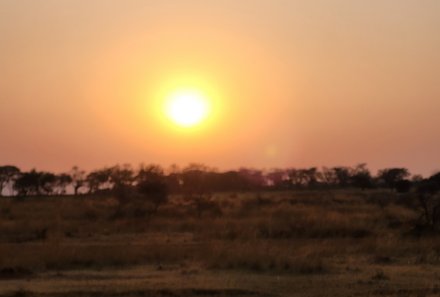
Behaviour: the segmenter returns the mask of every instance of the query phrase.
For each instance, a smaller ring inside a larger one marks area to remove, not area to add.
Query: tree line
[[[357,188],[363,189],[380,188],[387,188],[400,192],[407,192],[416,187],[420,189],[426,188],[426,191],[437,191],[440,187],[440,172],[426,178],[419,176],[412,176],[407,168],[387,168],[380,170],[374,176],[364,163],[351,167],[346,166],[330,167],[293,168],[264,170],[245,168],[227,171],[219,171],[201,164],[191,164],[183,168],[173,166],[167,170],[157,164],[141,165],[135,168],[129,165],[116,165],[87,172],[75,166],[68,172],[58,174],[34,169],[27,171],[21,171],[18,167],[11,165],[0,166],[0,195],[4,195],[24,197],[30,196],[67,195],[91,195],[111,193],[128,187],[139,187],[143,185],[159,185],[170,193],[199,193],[233,191],[275,190],[304,189]]]

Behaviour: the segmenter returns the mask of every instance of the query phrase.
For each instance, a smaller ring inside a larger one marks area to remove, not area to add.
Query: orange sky
[[[2,0],[0,7],[0,164],[15,164],[24,169],[36,168],[63,172],[75,165],[88,169],[121,163],[159,163],[164,165],[202,162],[221,169],[248,166],[268,168],[349,165],[365,162],[373,169],[391,166],[405,166],[415,173],[429,174],[440,169],[440,139],[437,130],[440,125],[440,1],[375,0],[365,1],[225,0],[221,1],[193,0],[181,1],[51,0],[29,1]],[[163,93],[178,83],[208,89],[216,104],[215,113],[208,123],[190,131],[178,129],[167,124],[158,110]]]

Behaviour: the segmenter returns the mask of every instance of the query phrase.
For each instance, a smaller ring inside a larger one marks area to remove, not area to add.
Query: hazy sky
[[[243,166],[266,167],[354,165],[365,161],[373,170],[390,166],[406,166],[414,173],[429,174],[440,168],[440,0],[371,0],[367,1],[335,0],[296,1],[292,0],[177,0],[173,1],[107,0],[0,0],[0,164],[15,164],[24,169],[36,168],[63,172],[76,165],[89,169],[120,163],[159,163],[164,165],[200,162],[223,169]],[[177,84],[188,84],[208,90],[215,101],[215,114],[210,122],[190,131],[173,128],[162,119],[159,109],[163,94]]]

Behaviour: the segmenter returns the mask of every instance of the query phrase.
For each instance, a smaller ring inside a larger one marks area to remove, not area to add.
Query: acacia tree
[[[69,174],[63,173],[56,176],[56,188],[58,189],[58,193],[62,195],[65,195],[67,186],[72,183],[73,179],[72,178]]]
[[[58,182],[57,177],[55,174],[48,172],[37,172],[38,174],[38,187],[40,191],[38,194],[44,194],[49,195],[53,194],[54,190],[55,190],[57,182]]]
[[[316,167],[310,167],[312,168],[300,169],[294,169],[290,171],[289,176],[289,177],[293,182],[296,186],[305,187],[312,187],[316,185],[318,180],[318,171]]]
[[[398,183],[410,176],[408,169],[404,168],[387,168],[379,171],[378,176],[379,180],[381,180],[388,188],[393,189],[395,188]]]
[[[351,179],[351,183],[356,187],[360,188],[363,190],[374,187],[373,186],[373,179],[370,172],[367,168],[365,163],[358,164],[352,171]]]
[[[112,172],[110,168],[104,168],[102,169],[96,170],[91,172],[86,176],[86,180],[89,188],[89,193],[95,193],[99,190],[100,190],[104,187],[111,187],[111,176]]]
[[[112,187],[123,186],[127,186],[131,185],[134,181],[134,172],[131,166],[127,164],[121,165],[123,166],[118,165],[111,167],[109,170],[110,175],[109,176],[110,183],[112,184]]]
[[[22,173],[20,175],[16,180],[14,184],[14,188],[17,192],[19,196],[40,195],[41,193],[41,189],[40,180],[41,174],[34,169],[30,171]]]
[[[341,187],[346,187],[350,184],[351,176],[351,171],[349,167],[333,167],[332,169],[334,172],[336,179],[336,183]]]
[[[15,180],[19,175],[20,174],[20,170],[16,167],[11,165],[6,165],[4,166],[0,166],[0,195],[1,197],[5,188],[5,187]]]
[[[14,188],[20,196],[38,195],[50,195],[54,192],[57,182],[57,177],[55,174],[48,172],[37,171],[34,169],[30,171],[22,173],[20,175],[15,181]]]

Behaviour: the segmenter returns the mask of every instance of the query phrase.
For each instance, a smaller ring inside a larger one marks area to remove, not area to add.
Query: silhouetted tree
[[[151,164],[147,165],[141,165],[138,171],[137,175],[135,179],[137,183],[148,180],[158,180],[163,181],[164,179],[164,172],[163,168],[159,165],[155,164]]]
[[[192,195],[203,195],[209,191],[208,186],[207,177],[208,167],[202,164],[193,163],[184,168],[181,174],[182,184],[183,189],[185,193]]]
[[[368,188],[372,188],[374,185],[373,179],[370,172],[367,167],[365,163],[362,163],[358,165],[352,170],[351,181],[351,182],[355,187],[363,189],[364,190]]]
[[[410,175],[409,171],[405,168],[386,168],[388,169],[383,169],[379,171],[378,176],[379,180],[380,180],[389,188],[394,189],[399,181],[401,181],[410,176]]]
[[[168,189],[164,177],[163,169],[157,165],[151,165],[147,166],[142,166],[138,173],[136,178],[137,182],[136,189],[143,199],[151,203],[154,207],[154,212],[156,212],[159,206],[166,203],[168,199]]]
[[[440,172],[436,173],[429,177],[429,181],[434,184],[437,189],[440,190]]]
[[[412,175],[411,181],[414,182],[412,183],[416,185],[424,180],[423,176],[419,175],[415,175],[413,177]]]
[[[215,191],[242,191],[246,190],[249,186],[245,177],[237,171],[227,171],[225,172],[217,173]]]
[[[264,186],[266,181],[262,171],[260,170],[248,168],[240,168],[238,172],[239,172],[239,174],[246,183],[246,189],[249,190],[258,190],[260,189]]]
[[[98,190],[102,190],[104,188],[110,188],[111,186],[111,176],[112,172],[110,168],[104,168],[102,169],[96,170],[91,172],[86,176],[86,180],[89,188],[89,192],[90,194],[99,192],[98,191]]]
[[[170,192],[179,193],[181,192],[183,183],[180,170],[178,166],[174,164],[173,163],[168,170],[168,175],[165,176],[165,181]]]
[[[40,183],[41,173],[36,171],[35,169],[34,169],[29,172],[25,172],[21,173],[19,177],[16,180],[14,184],[14,188],[17,192],[19,196],[40,195],[41,193],[41,185]]]
[[[62,195],[65,195],[67,186],[71,184],[73,180],[72,181],[72,177],[69,174],[63,173],[56,176],[56,187],[57,187],[59,191],[58,193]]]
[[[333,169],[336,179],[336,183],[341,187],[346,187],[350,184],[351,178],[351,171],[349,167],[335,167],[331,168]]]
[[[130,185],[134,182],[135,176],[134,177],[134,172],[130,165],[126,164],[121,166],[117,165],[111,168],[110,169],[110,175],[109,179],[113,187],[123,185]]]
[[[154,205],[154,211],[156,212],[159,206],[166,203],[168,199],[168,192],[167,187],[165,183],[160,181],[149,181],[145,180],[140,182],[137,186],[138,191],[144,198],[146,200],[150,202]]]
[[[424,219],[424,223],[427,227],[438,229],[440,222],[440,194],[439,196],[440,188],[440,172],[427,179],[420,181],[417,185],[417,191],[419,204],[422,211],[422,218]]]
[[[48,172],[43,172],[37,171],[34,169],[29,172],[25,172],[20,174],[20,175],[16,180],[14,184],[14,188],[20,196],[39,195],[51,195],[55,189],[57,181],[57,177],[55,174]]]
[[[0,195],[1,197],[3,195],[3,191],[7,185],[8,185],[13,182],[19,176],[20,172],[20,171],[17,167],[10,165],[6,165],[4,166],[0,166]]]
[[[312,187],[316,185],[318,180],[318,171],[316,167],[310,167],[312,168],[304,169],[290,169],[289,172],[289,178],[296,187]]]
[[[50,195],[53,193],[57,183],[57,177],[55,174],[48,172],[37,172],[39,176],[38,179],[40,193],[39,191],[38,195],[43,194]]]

